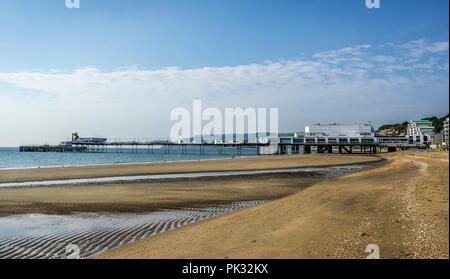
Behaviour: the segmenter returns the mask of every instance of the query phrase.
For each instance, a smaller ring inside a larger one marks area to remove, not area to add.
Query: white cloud
[[[373,57],[370,59],[374,62],[383,63],[394,63],[398,60],[395,57],[391,56],[378,55]]]
[[[66,138],[74,129],[85,135],[127,138],[132,137],[166,137],[173,123],[168,120],[171,109],[180,106],[191,108],[192,99],[202,99],[204,106],[229,107],[280,107],[280,131],[301,130],[309,122],[360,122],[368,120],[382,124],[390,118],[400,117],[407,119],[412,110],[425,110],[424,115],[436,110],[448,110],[448,43],[427,43],[422,39],[399,46],[386,44],[381,50],[391,54],[392,49],[405,50],[397,55],[386,55],[370,45],[361,45],[315,54],[309,59],[280,61],[229,67],[208,67],[188,69],[173,67],[156,70],[143,70],[136,67],[122,68],[108,73],[94,67],[65,71],[0,73],[0,146],[28,143],[53,143]],[[407,60],[411,58],[411,52],[417,61],[407,64]],[[434,56],[422,60],[424,52]],[[2,83],[10,84],[3,91]],[[432,98],[423,97],[432,93]]]
[[[436,42],[426,47],[429,52],[439,52],[448,51],[449,49],[449,42]]]
[[[410,56],[414,58],[421,58],[424,54],[429,53],[431,53],[448,52],[449,48],[449,42],[434,42],[430,43],[428,42],[424,39],[420,39],[402,44],[397,46],[400,48],[407,49],[409,52],[409,56]],[[414,62],[418,60],[413,60]]]
[[[365,45],[359,45],[350,47],[342,48],[343,49],[329,51],[317,53],[312,56],[315,58],[332,58],[340,56],[348,55],[359,56],[357,55],[361,55],[365,52],[363,51],[372,47],[368,44],[363,44]]]

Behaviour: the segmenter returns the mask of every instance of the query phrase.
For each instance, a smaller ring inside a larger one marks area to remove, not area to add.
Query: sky
[[[449,0],[380,0],[380,8],[368,9],[364,0],[282,0],[276,1],[254,0],[159,0],[80,0],[80,9],[68,9],[64,0],[3,0],[0,9],[0,146],[17,146],[23,144],[55,144],[68,138],[75,130],[81,135],[114,138],[155,138],[168,137],[173,123],[169,117],[173,108],[184,107],[192,111],[193,99],[201,99],[203,108],[216,107],[222,110],[228,107],[279,108],[279,132],[304,131],[304,126],[316,123],[361,123],[369,121],[375,126],[432,116],[444,116],[449,110]]]

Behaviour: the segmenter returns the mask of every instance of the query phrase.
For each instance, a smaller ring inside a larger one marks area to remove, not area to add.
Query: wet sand
[[[182,228],[149,238],[98,255],[94,258],[364,258],[369,254],[365,252],[367,244],[378,244],[382,258],[449,258],[449,152],[422,153],[400,152],[383,155],[390,163],[380,167],[332,179],[326,180],[286,197],[267,203],[199,222]]]
[[[233,171],[260,170],[311,167],[320,167],[340,165],[349,165],[377,161],[380,157],[365,155],[347,155],[309,154],[307,155],[293,155],[273,156],[255,157],[234,159],[216,160],[209,160],[185,162],[146,163],[138,164],[127,164],[105,165],[74,167],[40,168],[0,170],[0,183],[36,181],[68,179],[89,178],[141,175],[181,173]]]
[[[121,246],[128,243],[175,229],[209,218],[266,202],[261,201],[234,202],[205,207],[201,205],[177,209],[162,209],[150,212],[128,213],[79,213],[67,215],[27,214],[11,215],[4,217],[0,217],[0,259],[65,259],[69,254],[66,250],[67,245],[78,245],[80,258],[87,258],[98,253]]]
[[[112,184],[55,186],[37,187],[24,187],[0,189],[0,215],[10,214],[31,213],[56,214],[68,214],[74,212],[133,212],[157,210],[163,208],[177,208],[190,206],[195,204],[210,205],[227,202],[269,199],[279,198],[294,193],[314,184],[324,180],[327,176],[316,173],[284,173],[280,174],[253,175],[225,177],[213,177],[190,179],[174,179],[155,181],[116,183]]]
[[[0,214],[36,213],[63,214],[74,212],[128,212],[145,211],[163,208],[172,208],[185,207],[194,204],[203,204],[208,205],[225,202],[274,199],[292,194],[309,186],[324,180],[330,175],[330,170],[325,173],[315,172],[248,175],[240,175],[225,177],[209,177],[190,179],[165,179],[154,181],[121,182],[98,184],[8,188],[0,188]],[[298,156],[275,156],[194,163],[194,162],[157,164],[87,167],[72,168],[12,170],[4,171],[11,179],[16,180],[17,172],[24,172],[28,177],[20,179],[27,181],[45,177],[54,179],[56,177],[60,178],[89,177],[97,167],[96,175],[112,176],[116,174],[144,174],[174,171],[194,172],[200,169],[204,171],[262,169],[276,166],[293,167],[325,166],[340,164],[346,165],[377,161],[381,159],[375,156],[335,155],[309,155],[305,157]],[[7,176],[2,176],[5,182]]]

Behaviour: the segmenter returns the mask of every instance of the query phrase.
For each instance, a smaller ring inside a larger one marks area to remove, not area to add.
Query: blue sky
[[[264,107],[279,107],[280,131],[302,130],[304,125],[314,122],[363,122],[370,120],[377,125],[432,115],[448,114],[448,80],[449,2],[445,0],[381,0],[381,9],[366,9],[365,0],[228,1],[208,0],[161,1],[143,0],[81,0],[81,9],[66,9],[65,0],[3,0],[0,9],[0,105],[0,129],[9,133],[0,138],[0,146],[26,143],[30,131],[36,135],[36,141],[53,143],[75,130],[85,134],[114,137],[167,137],[171,123],[169,119],[170,110],[178,106],[190,107],[194,98],[202,99],[205,106],[230,107],[241,106]],[[79,115],[82,110],[84,115],[69,120],[65,115]],[[28,129],[18,130],[19,125]],[[5,120],[15,118],[14,123]]]
[[[1,36],[0,53],[0,70],[9,71],[56,68],[61,69],[94,65],[103,70],[112,70],[119,66],[137,65],[150,69],[171,66],[190,67],[215,66],[229,66],[262,62],[266,60],[295,59],[307,54],[364,43],[377,44],[388,42],[399,43],[424,38],[431,40],[448,40],[448,1],[442,0],[381,0],[381,9],[366,9],[364,0],[307,0],[282,1],[232,0],[186,0],[182,1],[158,0],[81,0],[81,9],[66,9],[64,0],[3,0],[0,12],[0,32]]]

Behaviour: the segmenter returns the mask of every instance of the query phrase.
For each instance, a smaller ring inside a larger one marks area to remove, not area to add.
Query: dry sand
[[[140,241],[100,254],[95,258],[363,258],[367,256],[365,249],[368,244],[378,244],[382,258],[449,258],[449,152],[435,153],[418,153],[402,152],[384,155],[390,163],[381,167],[321,182],[295,194],[261,205],[210,219]]]

